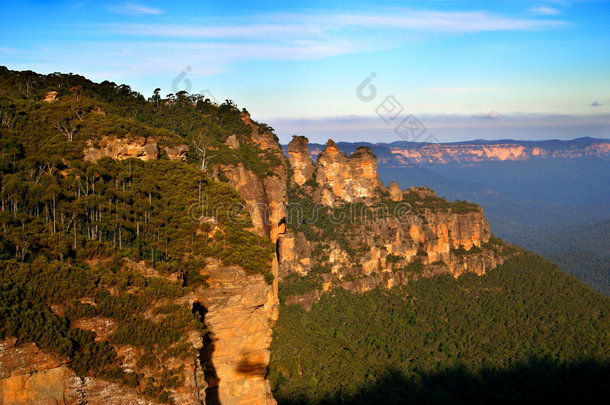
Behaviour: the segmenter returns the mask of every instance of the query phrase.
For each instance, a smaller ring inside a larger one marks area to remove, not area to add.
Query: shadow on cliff
[[[199,352],[199,360],[204,374],[204,378],[207,385],[205,392],[205,405],[220,405],[218,387],[218,383],[219,381],[216,370],[212,361],[212,356],[215,349],[213,336],[211,332],[204,333],[202,340],[202,346]],[[204,325],[205,327],[205,317],[208,311],[200,302],[194,302],[192,309],[193,314],[199,317]]]
[[[597,404],[606,403],[610,397],[610,363],[603,363],[592,360],[587,360],[567,365],[561,365],[549,360],[533,359],[523,364],[509,369],[482,369],[478,372],[474,373],[460,367],[437,373],[421,374],[414,377],[394,369],[387,370],[382,377],[355,393],[335,393],[322,399],[300,398],[287,398],[280,395],[274,395],[280,405],[313,404],[317,405],[328,404],[500,404]]]

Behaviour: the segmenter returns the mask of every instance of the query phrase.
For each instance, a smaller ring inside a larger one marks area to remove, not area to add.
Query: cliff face
[[[206,324],[210,331],[209,340],[214,349],[210,354],[209,365],[214,368],[217,378],[213,380],[211,393],[220,402],[208,402],[226,404],[274,404],[269,383],[265,378],[268,364],[273,322],[277,319],[279,309],[278,292],[278,276],[279,264],[276,256],[272,262],[273,283],[269,285],[261,276],[249,276],[240,268],[221,268],[214,264],[206,266],[205,273],[209,275],[209,288],[200,290],[198,298],[207,309]],[[271,175],[260,175],[246,168],[244,164],[230,165],[220,165],[220,171],[245,201],[245,210],[250,213],[254,225],[259,234],[268,237],[274,244],[285,231],[285,222],[287,199],[287,163],[278,140],[271,132],[263,130],[252,122],[248,114],[242,114],[242,120],[252,128],[248,141],[275,157],[276,164],[270,167]],[[230,140],[232,147],[239,148],[239,140]]]
[[[559,149],[552,149],[548,147],[516,143],[507,143],[483,145],[479,144],[444,144],[426,145],[416,149],[412,149],[390,146],[390,150],[396,161],[403,164],[418,163],[434,164],[453,163],[468,163],[492,161],[524,161],[536,159],[574,159],[592,157],[606,157],[610,155],[610,142],[601,141],[586,145]]]
[[[288,218],[288,231],[281,237],[279,253],[281,278],[295,273],[317,279],[322,287],[303,295],[290,297],[287,302],[299,303],[307,307],[318,299],[322,292],[339,285],[350,290],[360,292],[379,286],[392,287],[417,278],[449,273],[456,277],[466,272],[482,274],[503,262],[502,248],[493,240],[481,206],[461,202],[450,203],[436,196],[433,191],[425,187],[411,188],[405,192],[393,181],[386,190],[378,179],[376,160],[368,148],[360,148],[349,157],[339,151],[334,142],[329,141],[326,148],[320,155],[315,167],[317,188],[302,187],[295,181],[291,187],[297,201],[313,200],[320,204],[314,208],[291,207]],[[289,152],[298,154],[290,161],[301,161],[303,150],[291,147]],[[306,144],[299,139],[299,145]]]
[[[423,209],[421,214],[407,214],[397,218],[392,216],[360,218],[351,223],[336,225],[336,231],[347,237],[339,241],[327,240],[319,241],[307,240],[304,234],[297,229],[282,236],[280,254],[282,276],[295,272],[305,274],[311,271],[313,265],[323,260],[330,268],[330,272],[341,277],[348,275],[368,275],[381,272],[389,272],[403,268],[415,262],[425,265],[439,264],[456,277],[466,271],[470,271],[481,274],[497,265],[497,261],[493,254],[480,249],[491,240],[489,227],[481,208],[468,212],[461,213]],[[317,256],[311,256],[313,250],[317,250]],[[470,252],[466,256],[463,251]]]
[[[187,346],[183,349],[194,352],[180,358],[163,359],[164,367],[181,370],[182,385],[168,389],[175,404],[191,405],[202,404],[245,405],[255,404],[274,405],[269,383],[265,378],[270,355],[269,348],[272,336],[272,324],[277,316],[277,292],[273,285],[268,284],[261,274],[249,275],[239,267],[222,265],[218,260],[208,259],[202,273],[207,276],[208,285],[177,299],[175,303],[190,308],[200,316],[205,325],[205,335],[199,330],[191,330],[186,337]],[[31,404],[156,404],[140,390],[97,378],[77,376],[70,366],[71,360],[40,350],[33,342],[16,346],[16,339],[10,338],[0,343],[0,403],[4,405]],[[133,346],[120,346],[115,349],[121,358],[121,368],[125,371],[143,373],[148,377],[156,379],[160,377],[147,367],[137,366],[142,352]],[[72,326],[95,332],[96,341],[107,340],[114,327],[111,319],[84,318],[74,321]],[[132,264],[144,272],[148,272],[150,277],[157,277],[154,270],[137,263]],[[154,319],[154,310],[145,315]]]
[[[369,200],[377,195],[377,188],[384,187],[378,178],[376,157],[371,152],[369,148],[364,147],[358,148],[356,152],[348,157],[339,150],[335,142],[329,140],[325,149],[320,155],[316,164],[316,180],[323,193],[322,202],[326,205],[332,206],[336,201],[341,200],[347,202],[352,202]]]
[[[0,403],[6,405],[29,404],[64,404],[68,405],[97,404],[152,404],[155,403],[142,397],[135,389],[127,388],[117,384],[91,377],[80,378],[74,373],[65,359],[61,359],[57,356],[40,350],[32,343],[27,343],[19,346],[15,345],[16,339],[10,338],[0,342]]]
[[[286,184],[287,174],[287,163],[279,142],[273,134],[258,127],[250,119],[249,114],[242,114],[242,120],[251,126],[251,133],[248,140],[267,152],[276,159],[277,164],[271,166],[271,175],[261,175],[249,170],[241,163],[234,165],[220,165],[220,170],[245,201],[245,210],[249,212],[256,228],[259,233],[270,238],[274,244],[277,240],[278,236],[285,231],[281,220],[286,217],[287,194]]]
[[[271,326],[277,310],[277,296],[272,286],[267,284],[262,275],[249,276],[239,267],[224,267],[211,261],[206,267],[204,272],[208,275],[209,288],[200,288],[192,297],[193,305],[202,305],[205,309],[205,323],[209,333],[204,339],[201,355],[207,385],[206,396],[208,404],[274,404],[269,384],[265,377],[270,354],[268,349],[271,342],[272,333]]]

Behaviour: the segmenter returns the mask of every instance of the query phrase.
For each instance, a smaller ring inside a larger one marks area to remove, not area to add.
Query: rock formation
[[[293,171],[293,180],[297,185],[302,185],[313,177],[314,167],[308,147],[308,140],[306,137],[298,136],[294,136],[288,147],[290,164]]]
[[[261,276],[250,276],[238,268],[219,268],[212,265],[207,265],[205,271],[209,276],[210,287],[201,291],[201,300],[208,310],[206,324],[211,332],[210,338],[214,348],[210,361],[216,370],[219,404],[274,404],[269,384],[265,377],[269,356],[268,348],[271,342],[272,324],[277,319],[279,308],[278,294],[279,264],[276,256],[272,263],[273,284],[268,285]],[[272,175],[263,176],[247,169],[242,162],[235,165],[220,165],[218,169],[245,201],[245,210],[250,213],[256,230],[276,244],[281,234],[285,232],[285,222],[287,199],[287,163],[278,140],[273,134],[260,128],[251,121],[248,114],[242,114],[242,120],[251,126],[252,130],[248,140],[267,152],[275,155],[279,164],[271,168]],[[239,148],[239,141],[229,142]]]
[[[57,100],[58,92],[56,91],[51,91],[47,92],[43,100],[45,102],[49,103]]]
[[[159,155],[159,148],[155,139],[151,137],[117,138],[112,138],[105,136],[95,143],[89,139],[87,144],[87,148],[83,151],[85,160],[94,162],[104,157],[110,157],[114,159],[121,160],[131,158],[137,158],[145,161],[150,160],[158,159]]]
[[[448,273],[456,277],[468,271],[481,275],[504,261],[503,256],[496,252],[503,249],[492,242],[490,230],[481,207],[463,202],[448,203],[427,187],[414,187],[404,191],[393,181],[386,190],[378,179],[376,159],[368,148],[360,147],[349,157],[340,152],[333,141],[328,141],[326,148],[319,156],[315,169],[317,188],[303,187],[297,180],[296,169],[291,193],[320,204],[307,212],[291,206],[288,213],[288,230],[280,239],[278,254],[280,262],[280,276],[284,277],[292,273],[306,275],[315,270],[323,282],[323,289],[290,298],[289,302],[299,303],[307,307],[317,300],[323,291],[338,285],[353,291],[361,292],[379,286],[392,287],[420,277]],[[299,139],[289,147],[290,162],[301,162],[306,140]]]
[[[67,360],[41,350],[33,343],[28,343],[16,346],[16,338],[10,338],[0,342],[0,403],[4,405],[39,404],[62,404],[69,405],[92,404],[104,404],[135,405],[153,404],[154,402],[144,398],[133,388],[128,388],[117,384],[91,377],[79,378],[65,361]]]
[[[355,153],[348,157],[340,151],[334,141],[329,140],[325,149],[320,155],[316,164],[316,181],[321,189],[332,192],[323,197],[323,204],[331,206],[338,200],[348,202],[365,201],[374,198],[377,194],[377,189],[384,187],[378,177],[376,158],[367,147],[359,147]]]
[[[402,201],[403,199],[403,193],[400,187],[396,182],[393,181],[389,183],[388,187],[388,191],[390,194],[390,198],[394,201]]]

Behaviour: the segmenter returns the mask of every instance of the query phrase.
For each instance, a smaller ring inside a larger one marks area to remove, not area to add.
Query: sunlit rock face
[[[538,159],[574,159],[594,157],[610,157],[610,142],[599,140],[590,144],[555,150],[539,146],[530,146],[508,142],[506,143],[485,145],[464,143],[458,144],[436,144],[424,145],[415,149],[402,148],[398,146],[389,147],[394,160],[392,164],[401,164],[405,165],[418,164],[470,163],[494,161],[526,161]]]
[[[314,167],[308,147],[308,140],[306,137],[298,136],[294,136],[288,147],[290,164],[293,171],[293,180],[297,185],[302,185],[313,177]]]
[[[388,190],[390,197],[393,201],[402,201],[403,199],[403,193],[400,187],[396,182],[393,181],[389,183]]]
[[[67,405],[96,404],[142,405],[156,403],[142,396],[136,389],[92,377],[78,377],[69,366],[69,362],[55,355],[41,350],[32,342],[17,346],[15,338],[10,338],[0,342],[0,403],[4,405],[43,404],[63,404]]]
[[[245,139],[267,153],[275,156],[275,162],[266,174],[256,173],[241,163],[234,165],[222,165],[218,168],[222,178],[234,187],[245,203],[244,209],[250,214],[256,231],[267,238],[278,247],[278,253],[272,261],[270,272],[275,278],[269,285],[261,275],[248,275],[239,267],[224,267],[214,263],[208,264],[204,271],[208,276],[209,287],[198,291],[197,298],[207,309],[206,326],[210,331],[209,342],[214,345],[210,353],[209,363],[216,376],[211,381],[211,389],[205,391],[211,396],[209,403],[255,405],[274,405],[269,382],[265,378],[269,357],[269,346],[271,342],[273,322],[277,319],[279,308],[278,291],[279,251],[281,245],[278,241],[286,231],[287,181],[288,170],[287,161],[277,138],[273,133],[255,124],[247,113],[242,113],[242,121],[251,127],[251,133]],[[229,148],[236,149],[240,147],[239,141],[230,137],[227,141]]]
[[[210,262],[203,272],[208,275],[209,288],[200,288],[193,296],[193,301],[205,307],[205,324],[210,333],[206,344],[210,346],[205,348],[208,352],[209,367],[204,367],[204,372],[215,374],[211,377],[207,376],[208,386],[206,390],[207,403],[229,405],[270,405],[274,404],[269,383],[265,378],[270,353],[268,349],[272,338],[272,322],[277,316],[277,297],[272,285],[267,284],[262,275],[248,275],[240,267],[223,267],[218,263]]]
[[[101,139],[94,143],[89,139],[87,147],[83,152],[85,160],[94,162],[104,157],[110,157],[114,159],[121,160],[132,158],[140,159],[145,161],[159,159],[159,148],[155,139],[151,137],[119,138],[102,137]]]
[[[178,145],[171,147],[164,147],[164,151],[170,160],[186,162],[189,149],[188,145]]]
[[[316,181],[320,188],[330,190],[335,198],[332,201],[341,200],[348,202],[364,201],[373,198],[377,195],[377,189],[384,187],[378,177],[376,158],[368,147],[360,147],[349,157],[340,151],[334,141],[329,140],[325,149],[320,155],[316,164]],[[328,205],[332,205],[331,198],[325,198],[324,203]]]

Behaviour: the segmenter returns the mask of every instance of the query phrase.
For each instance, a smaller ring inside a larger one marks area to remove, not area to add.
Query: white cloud
[[[163,13],[163,10],[149,7],[135,3],[125,3],[121,5],[115,6],[109,8],[114,12],[119,14],[130,15],[158,15]]]
[[[499,113],[495,111],[490,111],[486,113],[479,112],[472,115],[473,118],[482,119],[494,119],[502,117],[502,114]]]
[[[532,7],[531,11],[537,14],[546,15],[556,15],[560,14],[560,11],[554,8],[546,6],[540,6],[536,7]]]

